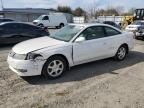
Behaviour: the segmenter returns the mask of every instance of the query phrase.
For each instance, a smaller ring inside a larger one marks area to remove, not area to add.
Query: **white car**
[[[144,21],[135,21],[134,23],[129,25],[126,27],[126,31],[130,31],[134,32],[136,37],[143,37],[144,39]]]
[[[18,75],[23,76],[27,76],[40,75],[42,74],[50,78],[55,78],[60,76],[68,69],[73,66],[93,61],[111,57],[114,57],[115,59],[120,61],[124,59],[130,50],[134,47],[134,43],[133,34],[131,33],[123,32],[111,26],[103,24],[70,24],[61,29],[49,36],[42,37],[40,38],[30,40],[20,43],[13,47],[11,52],[9,53],[8,58],[8,62],[10,69],[18,74]]]

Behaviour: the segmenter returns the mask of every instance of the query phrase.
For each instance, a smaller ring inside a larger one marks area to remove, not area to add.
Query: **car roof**
[[[95,23],[89,23],[79,24],[75,23],[77,24],[74,23],[72,23],[68,25],[72,25],[81,26],[87,27],[94,26],[107,26],[107,24]]]
[[[107,24],[99,23],[90,23],[78,24],[72,23],[68,25],[82,26],[85,28],[87,28],[93,26],[104,26],[112,28],[120,32],[123,32],[121,30],[117,28]]]
[[[14,19],[6,18],[0,18],[0,20],[3,20],[8,19],[12,20]]]
[[[25,24],[35,26],[35,25],[29,23],[19,22],[3,22],[1,23],[0,24],[0,25],[11,24]]]
[[[107,26],[107,27],[111,27],[114,28],[113,26],[107,24],[104,24],[104,23],[84,23],[84,24],[74,24],[74,23],[72,23],[68,25],[84,26],[83,27],[87,28],[87,27],[91,27],[91,26]],[[115,29],[117,29],[115,28]]]

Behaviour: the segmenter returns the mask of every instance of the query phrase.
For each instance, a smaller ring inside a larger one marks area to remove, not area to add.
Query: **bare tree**
[[[91,17],[95,17],[96,13],[98,9],[99,4],[94,0],[93,1],[87,8],[88,12],[88,15],[89,13]]]
[[[130,8],[127,12],[123,12],[122,15],[127,16],[129,16],[132,15],[130,16],[134,15],[135,9],[136,8]]]
[[[76,17],[77,16],[85,16],[85,12],[82,8],[79,7],[77,8],[73,11],[73,13]]]
[[[115,8],[117,12],[121,15],[124,11],[124,7],[123,6],[119,6]]]

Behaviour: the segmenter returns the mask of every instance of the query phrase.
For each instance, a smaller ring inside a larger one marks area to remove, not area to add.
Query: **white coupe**
[[[108,25],[102,24],[70,24],[57,31],[49,36],[28,40],[20,43],[13,47],[11,52],[9,53],[8,58],[8,62],[10,69],[18,74],[18,75],[23,76],[43,75],[50,78],[56,78],[60,76],[68,69],[73,66],[89,62],[106,58],[113,57],[117,60],[119,61],[124,60],[124,59],[128,53],[134,46],[134,42],[133,35],[132,33],[124,32],[120,31],[120,30]]]

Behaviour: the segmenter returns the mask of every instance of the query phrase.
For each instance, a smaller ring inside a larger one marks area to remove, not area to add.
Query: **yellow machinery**
[[[128,25],[134,22],[134,17],[132,16],[124,16],[124,21],[122,23],[122,27],[123,29]]]
[[[132,16],[125,16],[124,21],[122,23],[122,28],[124,28],[128,25],[132,23],[137,20],[144,20],[144,8],[140,8],[142,9],[136,9],[134,15]]]

